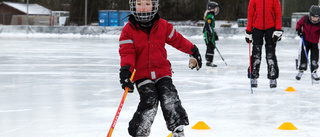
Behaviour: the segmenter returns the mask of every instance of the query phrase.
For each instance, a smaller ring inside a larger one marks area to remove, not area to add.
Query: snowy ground
[[[0,34],[0,137],[16,137],[20,136],[35,137],[106,137],[124,91],[120,87],[118,75],[119,70],[118,35],[104,36],[88,36],[33,34],[27,35]],[[216,53],[214,61],[218,65],[217,69],[208,68],[204,66],[200,71],[190,70],[188,66],[188,56],[167,45],[169,60],[171,61],[174,73],[173,78],[183,104],[189,115],[190,125],[185,128],[186,137],[297,137],[318,137],[320,133],[320,84],[311,85],[310,75],[309,71],[304,74],[301,81],[296,81],[295,59],[297,58],[299,39],[284,38],[278,45],[277,52],[280,70],[280,76],[278,80],[278,88],[270,89],[267,77],[265,57],[263,57],[258,88],[254,90],[254,94],[250,93],[249,79],[247,79],[248,56],[249,48],[242,35],[225,38],[221,38],[216,44],[228,65],[227,67]],[[139,100],[138,93],[128,94],[112,137],[129,137],[127,130],[128,123],[136,108]],[[171,133],[167,130],[160,109],[152,128],[150,137],[166,137]],[[204,59],[205,47],[204,42],[201,35],[187,38],[198,46]],[[291,122],[299,129],[290,131],[276,129],[284,122]],[[194,130],[190,128],[199,121],[203,121],[212,128],[208,130]],[[289,87],[294,87],[297,91],[292,93],[284,91]]]

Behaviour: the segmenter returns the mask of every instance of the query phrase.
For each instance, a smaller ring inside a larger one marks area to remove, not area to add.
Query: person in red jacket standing
[[[167,59],[167,53],[165,47],[166,43],[181,51],[190,55],[189,67],[192,69],[195,68],[198,70],[202,67],[202,60],[198,48],[174,29],[172,24],[161,18],[157,12],[159,3],[158,0],[129,0],[130,10],[132,13],[129,17],[129,23],[126,24],[123,29],[119,41],[119,53],[121,58],[120,81],[123,89],[127,87],[132,90],[134,89],[134,85],[130,80],[133,71],[136,70],[133,80],[140,95],[140,101],[137,109],[131,121],[130,120],[128,130],[130,135],[134,137],[149,137],[151,126],[157,113],[159,102],[162,109],[163,114],[168,130],[172,132],[172,137],[184,137],[183,127],[189,124],[187,113],[182,106],[176,89],[172,82],[171,64]]]
[[[319,46],[318,46],[320,34],[320,7],[317,5],[311,5],[309,15],[304,16],[297,22],[296,29],[298,35],[303,38],[304,44],[305,44],[307,53],[311,50],[311,58],[310,63],[311,61],[310,67],[311,65],[312,78],[317,81],[320,80],[320,79],[317,74],[317,70],[319,66]],[[296,77],[297,80],[300,80],[303,74],[303,72],[307,70],[308,63],[304,49],[303,42],[301,45],[300,52],[298,60],[299,71]]]
[[[280,41],[282,36],[283,32],[281,24],[282,24],[281,17],[282,16],[280,3],[279,0],[250,0],[248,10],[248,21],[246,30],[246,34],[245,38],[247,43],[253,42],[252,50],[251,63],[251,72],[248,68],[248,78],[252,77],[251,82],[252,87],[257,88],[257,80],[259,77],[259,72],[261,61],[262,46],[265,39],[266,59],[268,66],[268,79],[270,79],[270,88],[277,88],[277,83],[276,79],[278,78],[279,74],[279,70],[277,62],[276,53],[275,48],[276,50],[276,45],[277,41]]]

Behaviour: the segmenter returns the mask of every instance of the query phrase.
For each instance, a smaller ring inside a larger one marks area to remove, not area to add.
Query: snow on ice
[[[40,137],[44,136],[63,137],[70,137],[74,136],[81,137],[106,137],[123,94],[119,81],[119,66],[120,58],[118,52],[119,31],[116,35],[43,34],[39,33],[33,34],[0,33],[0,136],[9,137],[25,136]],[[317,137],[320,133],[320,105],[319,83],[312,85],[309,71],[305,72],[300,81],[295,81],[295,76],[298,72],[295,68],[295,60],[298,55],[300,37],[285,37],[277,45],[277,54],[280,72],[277,89],[269,89],[264,48],[258,84],[258,88],[251,94],[247,70],[249,63],[249,49],[242,32],[236,35],[229,35],[222,33],[217,46],[228,65],[227,67],[216,52],[214,62],[218,67],[214,69],[204,66],[199,71],[188,69],[188,62],[189,56],[167,45],[168,58],[171,62],[174,73],[173,81],[179,93],[180,99],[189,116],[190,125],[185,127],[185,133],[187,137],[207,137],[211,136],[218,137],[288,137]],[[128,95],[113,133],[113,137],[129,137],[127,130],[129,121],[133,115],[139,100],[139,96],[136,91]],[[151,130],[151,137],[166,137],[171,133],[167,130],[160,108]],[[194,35],[189,30],[180,28],[184,35],[192,42],[198,46],[204,59],[206,47],[201,35]],[[288,131],[276,129],[284,122],[292,122],[299,130]],[[208,130],[194,130],[190,128],[199,121],[203,121],[212,128]],[[297,92],[286,92],[287,87],[293,87]]]

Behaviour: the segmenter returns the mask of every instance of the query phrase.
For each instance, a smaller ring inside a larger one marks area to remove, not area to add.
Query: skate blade
[[[317,80],[312,79],[312,83],[315,84],[319,84],[320,82],[320,80],[317,81]]]
[[[205,70],[211,72],[209,71],[214,71],[212,72],[217,71],[218,71],[218,68],[216,67],[208,67],[208,65],[205,69]]]

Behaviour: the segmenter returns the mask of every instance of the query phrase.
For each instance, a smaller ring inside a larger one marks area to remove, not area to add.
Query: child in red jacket
[[[185,38],[173,28],[173,25],[161,18],[157,13],[159,4],[157,0],[130,0],[129,2],[132,15],[129,16],[129,23],[126,24],[122,31],[119,41],[119,53],[121,57],[120,82],[123,89],[127,87],[132,90],[134,87],[132,82],[130,82],[130,78],[133,71],[136,70],[136,72],[133,80],[140,95],[140,101],[137,109],[131,121],[130,120],[128,130],[130,135],[134,137],[149,137],[151,126],[157,113],[159,102],[162,109],[163,114],[168,130],[172,131],[172,137],[184,137],[183,127],[189,124],[187,113],[182,106],[176,89],[172,82],[172,75],[170,62],[167,59],[167,53],[165,47],[166,43],[181,51],[190,55],[189,67],[192,69],[195,68],[198,70],[202,67],[202,60],[198,48]]]
[[[261,61],[262,47],[265,41],[266,60],[268,67],[268,74],[267,76],[270,81],[270,88],[277,88],[277,82],[276,80],[279,76],[279,70],[277,62],[276,51],[276,43],[281,40],[282,35],[283,31],[281,25],[282,25],[281,16],[282,16],[280,3],[279,0],[250,0],[248,10],[248,20],[245,39],[247,43],[252,42],[251,70],[249,66],[248,73],[248,78],[251,78],[251,84],[254,89],[258,86],[257,81],[259,77],[259,73]]]
[[[320,7],[317,5],[311,5],[309,15],[304,16],[297,22],[296,29],[298,35],[303,38],[304,43],[306,47],[307,55],[311,50],[311,59],[310,61],[312,76],[313,79],[318,81],[320,79],[317,74],[317,70],[319,66],[319,45],[318,47],[320,32]],[[306,55],[304,50],[304,46],[302,42],[301,46],[300,51],[298,62],[299,71],[296,77],[297,80],[300,80],[303,74],[303,72],[307,70],[307,68],[308,64]]]

